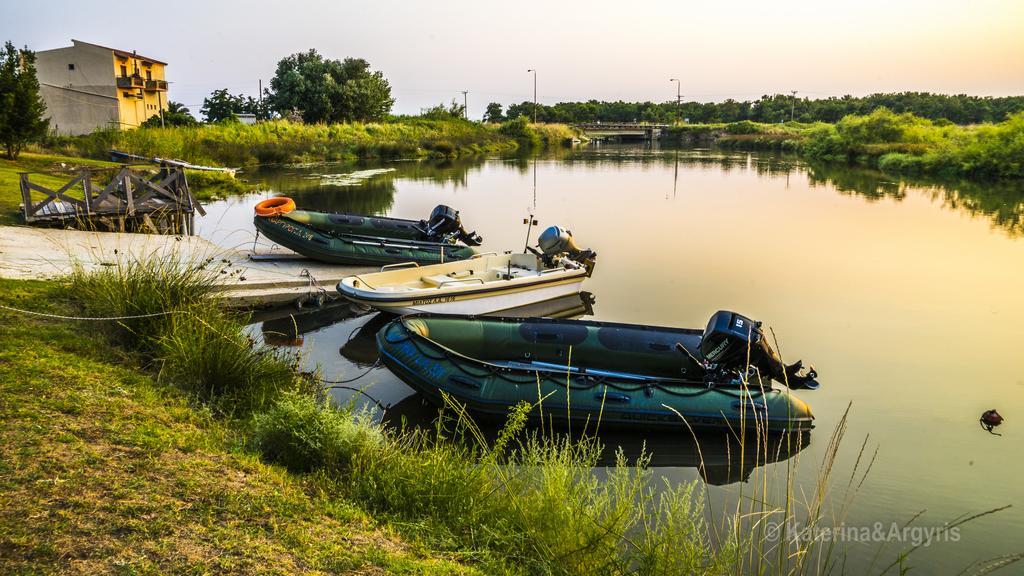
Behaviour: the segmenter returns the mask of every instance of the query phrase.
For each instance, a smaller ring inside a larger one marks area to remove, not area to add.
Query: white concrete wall
[[[88,44],[76,42],[74,46],[36,52],[36,69],[41,88],[40,93],[46,104],[51,127],[61,134],[84,134],[99,128],[109,128],[119,122],[116,83],[113,56],[111,50]],[[69,64],[74,64],[74,70],[69,69]]]
[[[103,96],[70,88],[53,86],[40,82],[40,94],[47,106],[46,116],[50,118],[50,129],[61,135],[73,135],[86,134],[101,128],[118,127],[120,118],[117,99],[112,96]]]

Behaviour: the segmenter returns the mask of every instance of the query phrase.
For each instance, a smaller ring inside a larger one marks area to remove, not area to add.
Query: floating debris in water
[[[307,178],[320,180],[320,185],[348,186],[357,185],[368,179],[380,174],[391,172],[396,168],[380,168],[378,169],[368,169],[349,173],[327,174],[310,174]]]
[[[979,421],[982,427],[991,434],[1000,435],[992,430],[1001,424],[1005,419],[998,413],[996,409],[991,409],[984,412],[981,416]]]

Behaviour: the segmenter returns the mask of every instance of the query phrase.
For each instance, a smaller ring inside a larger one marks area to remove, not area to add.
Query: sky
[[[813,98],[895,91],[922,91],[1000,96],[1024,94],[1024,0],[835,0],[713,1],[593,0],[585,2],[548,0],[399,2],[391,0],[333,1],[193,1],[121,3],[86,0],[0,0],[0,38],[37,51],[69,45],[72,38],[143,54],[168,62],[169,99],[185,103],[197,114],[204,98],[217,88],[256,96],[260,79],[268,86],[278,59],[313,47],[329,58],[361,57],[383,73],[392,85],[396,113],[416,114],[426,107],[458,98],[467,90],[470,117],[480,117],[487,102],[514,103],[533,99],[533,77],[526,69],[537,68],[538,101],[545,103],[574,100],[674,101],[677,87],[669,79],[679,77],[684,100],[757,99],[761,94],[798,91],[798,95]]]

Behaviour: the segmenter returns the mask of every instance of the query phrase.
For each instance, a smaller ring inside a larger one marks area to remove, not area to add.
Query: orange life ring
[[[268,217],[286,214],[295,210],[296,208],[295,202],[290,198],[281,196],[267,199],[260,202],[255,206],[255,214],[262,217]]]

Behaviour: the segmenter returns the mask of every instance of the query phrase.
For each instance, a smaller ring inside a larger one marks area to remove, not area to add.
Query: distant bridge
[[[642,138],[646,140],[652,140],[658,138],[663,130],[668,128],[669,124],[635,123],[624,122],[612,123],[593,122],[576,124],[575,126],[584,132],[586,136],[593,139],[602,138]]]

